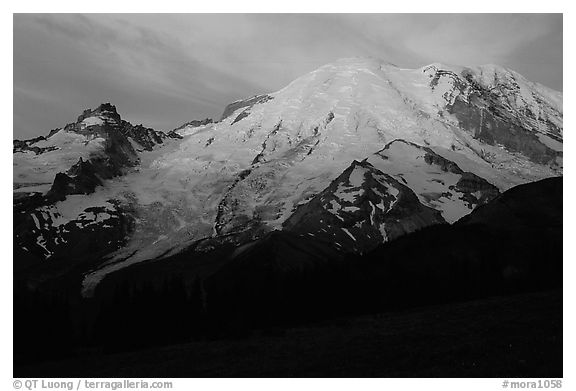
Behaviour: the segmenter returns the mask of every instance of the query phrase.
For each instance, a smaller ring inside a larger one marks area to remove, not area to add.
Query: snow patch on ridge
[[[104,120],[100,117],[94,116],[93,117],[89,117],[84,119],[80,124],[81,128],[85,128],[91,126],[103,125],[104,124]]]

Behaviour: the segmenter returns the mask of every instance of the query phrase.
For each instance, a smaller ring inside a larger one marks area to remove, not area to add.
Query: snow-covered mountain
[[[135,126],[121,119],[114,106],[106,103],[93,110],[86,110],[75,122],[50,132],[48,136],[25,141],[15,140],[13,161],[14,189],[14,239],[18,250],[28,256],[34,256],[43,259],[67,257],[100,257],[117,249],[124,242],[135,217],[125,212],[117,199],[102,196],[101,191],[114,178],[126,174],[140,164],[139,152],[149,151],[169,140],[182,138],[176,134],[167,135],[139,125]]]
[[[207,252],[217,243],[246,243],[275,230],[286,230],[328,241],[343,251],[363,252],[382,242],[430,224],[455,221],[514,185],[562,174],[562,94],[530,81],[508,69],[490,65],[471,68],[434,64],[418,69],[402,69],[379,60],[355,58],[331,63],[299,78],[280,91],[237,101],[227,107],[220,122],[193,122],[167,134],[124,122],[111,104],[84,113],[75,123],[51,132],[47,137],[14,142],[15,245],[22,255],[40,261],[62,258],[72,262],[89,248],[91,260],[84,274],[84,292],[89,292],[108,274],[138,262],[171,256],[207,238],[214,238],[198,248]]]
[[[334,244],[338,249],[356,252],[362,252],[372,249],[378,244],[431,225],[445,222],[439,211],[423,205],[411,189],[391,176],[379,170],[365,160],[361,162],[355,161],[323,191],[307,203],[298,207],[295,212],[284,224],[284,228],[289,231],[307,235],[313,238]]]

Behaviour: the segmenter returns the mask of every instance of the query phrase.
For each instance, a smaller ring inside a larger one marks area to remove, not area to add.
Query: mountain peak
[[[121,118],[117,111],[115,106],[109,103],[102,103],[95,109],[91,109],[89,108],[84,110],[82,114],[78,117],[77,122],[78,123],[85,121],[87,118],[96,117],[103,117],[116,120],[117,121],[121,121]]]
[[[95,111],[104,112],[108,111],[109,112],[115,113],[117,114],[116,106],[112,105],[111,103],[107,102],[108,103],[103,103],[98,106],[95,110]]]
[[[355,160],[325,189],[308,202],[299,206],[291,217],[284,222],[284,229],[305,236],[309,236],[317,240],[333,243],[338,248],[360,253],[372,249],[378,244],[397,237],[416,229],[445,222],[438,211],[422,204],[414,192],[391,176],[377,169],[365,159],[361,161]]]

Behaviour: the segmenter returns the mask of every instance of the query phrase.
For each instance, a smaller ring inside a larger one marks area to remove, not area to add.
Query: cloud
[[[25,133],[44,133],[49,129],[63,125],[76,117],[83,108],[92,107],[104,101],[111,101],[118,106],[123,116],[141,122],[152,119],[148,124],[161,128],[174,127],[194,116],[219,115],[223,109],[223,98],[230,99],[229,94],[242,95],[262,88],[234,75],[227,74],[198,61],[175,39],[147,27],[115,18],[90,18],[80,15],[42,15],[20,21],[15,20],[14,80],[15,112],[17,118],[22,118],[24,114],[46,104],[39,96],[50,96],[67,103],[68,108],[51,105],[56,111],[52,118],[33,127],[27,124]],[[180,114],[175,116],[174,107],[180,108]],[[35,91],[34,96],[23,91]],[[19,133],[24,125],[18,125]]]
[[[538,15],[476,14],[468,15],[437,15],[423,23],[422,17],[415,21],[415,25],[426,26],[426,31],[408,34],[403,41],[406,48],[424,58],[437,61],[443,61],[465,65],[474,65],[492,62],[502,62],[511,51],[548,33],[555,23],[553,18],[543,18]]]

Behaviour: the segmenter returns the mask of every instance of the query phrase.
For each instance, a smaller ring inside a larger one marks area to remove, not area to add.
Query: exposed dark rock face
[[[246,109],[246,110],[242,112],[236,117],[232,123],[232,125],[238,122],[244,118],[246,118],[249,114],[249,109]]]
[[[429,148],[416,145],[417,144],[409,143],[412,145],[424,150],[426,152],[424,158],[426,162],[430,165],[438,165],[442,170],[446,172],[450,172],[458,174],[462,174],[463,172],[455,163],[435,153]],[[397,140],[401,142],[406,142],[401,140]],[[389,144],[384,150],[386,150]]]
[[[511,152],[518,152],[523,154],[536,163],[543,164],[554,164],[557,157],[562,156],[562,152],[556,151],[548,147],[540,141],[535,134],[520,124],[516,124],[509,118],[505,118],[508,114],[496,111],[489,106],[489,98],[483,97],[480,95],[473,95],[470,102],[464,102],[461,98],[457,98],[450,109],[450,113],[455,115],[463,128],[471,133],[476,138],[490,145],[494,145],[498,144],[502,145]]]
[[[537,95],[524,96],[517,79],[517,75],[512,72],[502,69],[494,73],[493,85],[488,86],[485,81],[480,80],[481,75],[465,68],[460,74],[431,67],[429,71],[431,77],[430,86],[434,89],[442,78],[447,78],[451,80],[454,90],[444,95],[448,102],[447,109],[448,113],[454,115],[459,122],[459,126],[468,132],[475,138],[489,145],[501,145],[509,151],[523,154],[535,163],[557,166],[556,159],[562,156],[562,152],[553,149],[541,141],[537,134],[545,135],[558,142],[562,142],[562,129],[549,118],[562,118],[562,113],[542,102]],[[534,99],[539,106],[534,109],[528,99]]]
[[[270,96],[265,94],[263,95],[258,95],[251,98],[234,102],[226,106],[221,118],[221,121],[227,118],[233,113],[239,109],[243,107],[247,107],[248,111],[253,105],[264,103],[274,98]],[[241,119],[236,118],[235,123]]]
[[[422,204],[412,190],[391,176],[378,170],[366,161],[360,162],[355,161],[324,190],[307,203],[298,207],[294,213],[284,224],[284,230],[309,236],[317,240],[332,243],[342,251],[367,252],[379,244],[430,225],[445,223],[439,212]]]
[[[279,178],[277,167],[263,167],[255,165],[251,168],[239,172],[224,194],[217,208],[217,213],[214,225],[214,231],[217,235],[225,237],[231,242],[240,243],[260,237],[271,229],[266,220],[279,218],[279,209],[275,200],[264,206],[253,208],[252,199],[264,196],[269,189]]]
[[[182,139],[183,137],[175,131],[171,131],[165,135],[169,138],[176,139]]]
[[[463,198],[471,208],[473,208],[479,205],[483,205],[492,200],[500,194],[499,190],[482,178],[472,173],[467,172],[463,172],[461,178],[456,185],[454,189],[464,194]]]
[[[432,71],[433,73],[430,83],[431,88],[434,89],[437,87],[441,78],[446,78],[451,79],[455,87],[459,90],[463,90],[466,86],[466,82],[462,80],[462,78],[456,73],[452,71],[448,70],[441,70],[434,66],[432,66],[424,71]]]
[[[150,128],[147,128],[142,125],[132,125],[126,121],[122,121],[122,132],[126,137],[130,138],[140,145],[143,149],[148,151],[152,151],[155,146],[162,144],[167,137],[173,137],[167,135],[162,132],[156,131]]]
[[[210,124],[214,122],[211,118],[207,118],[203,120],[193,120],[185,123],[169,132],[167,136],[173,137],[170,135],[176,135],[181,137],[177,132],[182,129],[186,128],[187,127],[195,127],[204,126]]]
[[[40,141],[46,140],[46,137],[40,135],[39,137],[27,140],[13,140],[13,153],[20,152],[31,151],[38,155],[44,152],[54,150],[57,148],[55,147],[44,147],[44,148],[33,145]],[[53,134],[52,132],[48,137]]]
[[[49,192],[46,195],[47,200],[51,202],[61,201],[65,199],[68,194],[88,194],[93,193],[96,187],[102,184],[101,180],[97,176],[97,171],[90,161],[83,161],[81,157],[78,163],[71,167],[67,174],[63,173],[57,173],[51,188]]]

